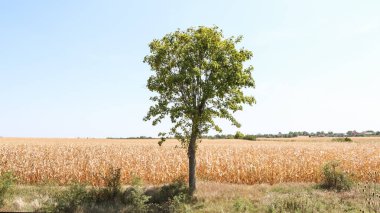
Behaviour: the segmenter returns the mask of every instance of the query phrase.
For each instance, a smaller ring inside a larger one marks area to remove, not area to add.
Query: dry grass
[[[106,175],[110,167],[122,168],[122,179],[123,183],[129,183],[133,176],[140,176],[146,183],[153,184],[167,183],[187,174],[187,158],[185,149],[175,148],[179,143],[171,139],[160,148],[157,144],[157,139],[131,140],[83,139],[49,139],[27,138],[0,138],[0,172],[13,171],[21,183],[39,183],[49,181],[55,181],[62,185],[75,181],[86,182],[96,185],[103,185],[102,176]],[[258,141],[226,140],[205,140],[200,144],[197,156],[197,176],[203,180],[230,183],[241,183],[245,184],[266,183],[271,184],[285,182],[319,182],[321,178],[320,167],[329,160],[339,160],[344,170],[353,174],[359,180],[363,181],[374,180],[380,184],[380,175],[374,178],[369,176],[369,172],[376,171],[380,174],[380,138],[354,138],[354,143],[345,143],[331,142],[331,138],[314,138],[301,137],[286,139],[262,139]]]

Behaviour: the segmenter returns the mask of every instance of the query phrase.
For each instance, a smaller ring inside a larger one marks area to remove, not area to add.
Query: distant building
[[[367,131],[365,131],[361,133],[362,135],[366,136],[370,136],[375,135],[375,132],[371,130]]]

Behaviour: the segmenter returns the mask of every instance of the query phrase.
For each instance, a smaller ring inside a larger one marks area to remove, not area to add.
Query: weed
[[[55,194],[49,202],[45,203],[43,207],[40,209],[41,211],[56,212],[73,212],[79,208],[81,208],[84,206],[95,203],[99,203],[113,201],[120,196],[121,192],[120,175],[120,169],[116,169],[110,168],[107,175],[104,179],[106,187],[102,188],[96,188],[88,189],[86,185],[77,183],[72,184],[67,190],[61,191]]]
[[[234,202],[233,207],[236,212],[253,212],[255,211],[255,207],[252,202],[246,199],[240,198]]]
[[[365,204],[366,209],[370,212],[380,212],[380,185],[376,184],[376,180],[380,177],[380,173],[376,171],[372,172],[367,173],[372,179],[372,181],[369,181],[363,184],[362,185],[358,184],[359,187],[361,186],[360,191],[364,196]]]
[[[191,211],[191,207],[188,201],[189,201],[189,199],[188,194],[180,194],[173,197],[173,198],[169,200],[168,204],[168,212],[189,212]],[[164,208],[163,210],[165,210]]]
[[[0,207],[4,205],[4,203],[5,197],[7,193],[10,189],[15,180],[15,179],[11,172],[5,172],[7,173],[3,173],[0,177]]]
[[[340,170],[338,161],[331,161],[324,165],[323,170],[323,181],[320,186],[322,188],[331,190],[331,189],[339,191],[344,191],[349,190],[351,189],[353,184],[353,180],[344,172]]]
[[[147,204],[150,198],[150,196],[145,195],[142,186],[142,182],[140,178],[134,177],[132,181],[132,187],[129,188],[123,193],[122,198],[122,202],[125,204],[130,205],[131,209],[131,211],[136,212],[147,212],[148,208]]]
[[[50,212],[74,212],[78,207],[84,203],[89,200],[88,192],[83,184],[74,184],[70,186],[68,190],[66,190],[59,192],[53,196],[52,201],[53,202],[47,203],[42,207],[41,211]]]

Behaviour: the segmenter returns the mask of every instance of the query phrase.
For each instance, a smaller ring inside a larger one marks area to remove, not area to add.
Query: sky
[[[245,91],[255,97],[258,103],[253,106],[245,106],[243,111],[234,114],[242,126],[239,131],[247,134],[287,132],[292,131],[324,131],[345,132],[349,130],[380,130],[380,0],[332,0],[309,1],[301,0],[191,1],[113,1],[81,0],[53,1],[1,0],[0,5],[0,136],[7,137],[111,137],[156,136],[161,131],[168,130],[172,125],[168,120],[157,126],[143,120],[151,104],[149,97],[155,95],[146,88],[147,79],[152,73],[149,66],[143,63],[143,57],[149,53],[148,43],[176,30],[199,26],[219,26],[227,37],[241,35],[245,37],[239,46],[254,51],[254,58],[248,63],[255,67],[253,74],[257,88]],[[225,121],[218,120],[225,134],[234,133],[239,130]]]

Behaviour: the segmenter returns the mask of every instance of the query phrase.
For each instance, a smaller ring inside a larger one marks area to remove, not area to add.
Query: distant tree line
[[[256,140],[256,138],[291,138],[300,136],[317,137],[361,137],[380,136],[380,131],[367,130],[367,131],[360,132],[353,130],[345,133],[336,133],[331,131],[327,132],[322,131],[314,132],[301,131],[295,132],[282,133],[280,132],[276,134],[244,134],[238,131],[234,134],[218,134],[214,135],[202,136],[203,139],[239,139],[252,140]],[[107,137],[107,139],[153,139],[153,137],[140,136],[138,137]]]
[[[238,131],[235,135],[231,134],[227,134],[225,135],[221,134],[217,134],[213,136],[206,136],[202,138],[213,139],[244,139],[244,137],[267,138],[291,138],[300,136],[317,137],[363,137],[376,136],[380,136],[380,131],[373,131],[371,130],[360,132],[353,130],[354,131],[349,131],[345,133],[336,133],[331,131],[327,132],[322,131],[314,132],[301,131],[295,132],[282,133],[280,132],[276,134],[265,134],[245,135]]]
[[[249,134],[245,135],[239,131],[237,131],[234,135],[232,134],[227,134],[225,135],[221,134],[217,134],[213,136],[204,136],[201,138],[208,139],[237,139],[252,140],[256,140],[256,135],[251,135]]]
[[[152,139],[152,137],[142,136],[138,136],[140,137],[108,137],[105,139]]]

